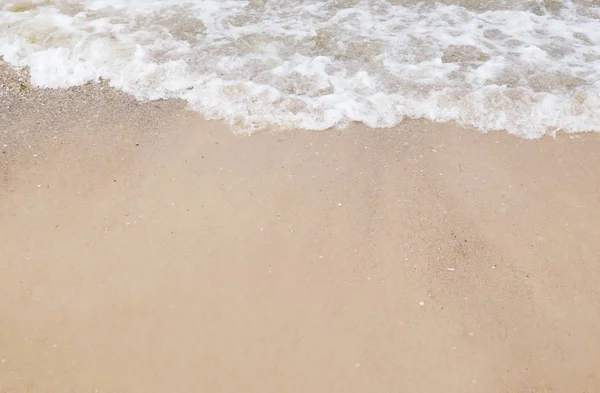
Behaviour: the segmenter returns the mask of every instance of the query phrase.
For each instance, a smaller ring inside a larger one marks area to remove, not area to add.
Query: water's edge
[[[477,7],[466,0],[434,4],[426,1],[343,0],[293,2],[285,0],[262,1],[158,0],[152,2],[107,0],[49,2],[0,1],[0,54],[11,66],[28,68],[33,87],[62,88],[105,80],[113,87],[143,100],[179,98],[209,119],[223,119],[239,131],[249,132],[266,128],[322,130],[360,122],[372,127],[392,127],[406,118],[421,118],[439,122],[452,121],[484,131],[503,130],[524,138],[536,138],[562,130],[568,133],[600,130],[600,10],[584,1],[556,3],[488,1]]]

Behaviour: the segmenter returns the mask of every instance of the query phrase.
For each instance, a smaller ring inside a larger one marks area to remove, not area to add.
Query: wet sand
[[[408,120],[395,129],[372,130],[358,125],[348,130],[319,132],[263,132],[249,136],[235,135],[222,123],[206,121],[177,102],[139,103],[106,87],[91,86],[67,91],[4,91],[0,103],[0,392],[146,392],[345,392],[598,392],[600,384],[600,133],[527,141],[499,133],[484,134],[450,125]]]

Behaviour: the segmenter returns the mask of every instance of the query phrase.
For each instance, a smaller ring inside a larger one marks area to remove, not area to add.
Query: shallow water
[[[248,132],[266,127],[324,129],[362,122],[373,127],[391,127],[407,117],[444,121],[453,120],[483,131],[504,130],[522,137],[535,138],[561,130],[568,132],[600,131],[600,1],[503,1],[447,0],[438,3],[412,0],[249,0],[88,0],[20,1],[0,0],[0,55],[13,66],[29,66],[33,85],[50,88],[67,87],[102,80],[141,99],[181,98],[207,117],[226,119],[237,129]]]

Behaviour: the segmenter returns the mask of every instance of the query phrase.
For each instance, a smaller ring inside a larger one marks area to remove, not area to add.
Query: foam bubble
[[[225,119],[240,130],[250,131],[267,127],[321,129],[346,126],[352,122],[362,122],[373,127],[391,127],[407,117],[456,122],[483,130],[505,130],[520,137],[535,138],[561,130],[568,132],[600,131],[600,10],[583,1],[536,2],[448,0],[442,3],[408,0],[333,0],[329,1],[257,0],[187,0],[127,0],[0,1],[0,53],[10,65],[30,68],[32,84],[49,88],[64,88],[102,79],[142,100],[178,97],[209,118]]]

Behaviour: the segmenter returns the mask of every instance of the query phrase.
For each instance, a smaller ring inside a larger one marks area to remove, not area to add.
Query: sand
[[[264,132],[249,136],[235,135],[224,123],[207,121],[175,101],[141,103],[98,84],[61,92],[5,87],[0,99],[0,392],[104,392],[108,393],[243,392],[424,392],[599,392],[600,384],[600,134],[563,135],[528,142],[502,133],[484,134],[450,124],[408,121],[393,129],[371,129],[358,125],[347,130]]]

